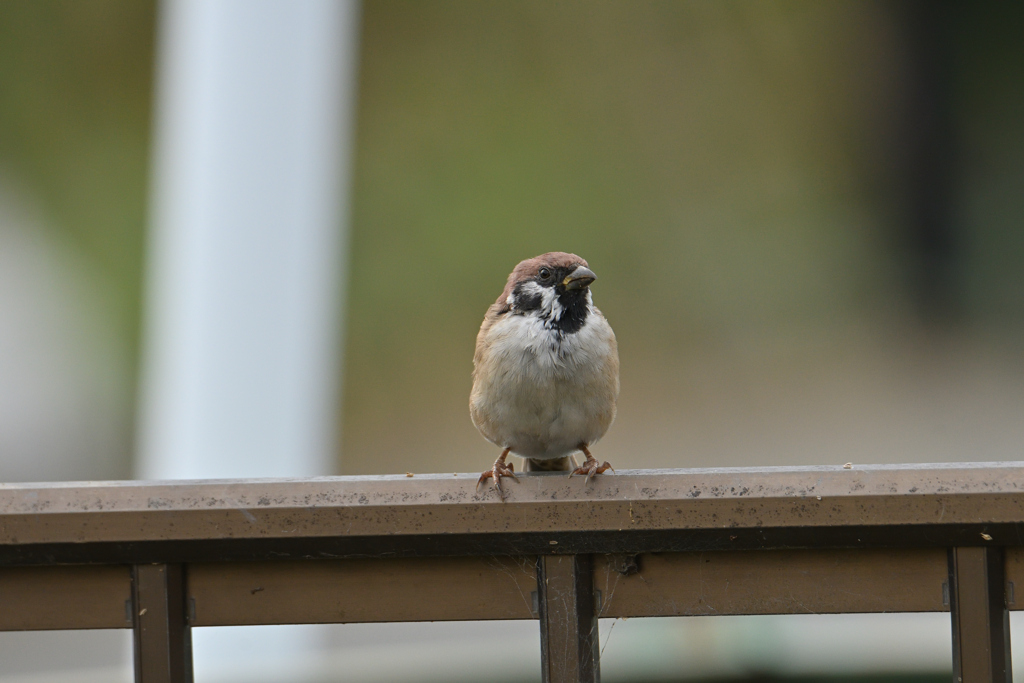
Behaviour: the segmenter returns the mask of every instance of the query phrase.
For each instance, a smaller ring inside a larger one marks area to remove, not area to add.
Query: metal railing
[[[492,491],[475,491],[476,475],[433,475],[233,481],[0,484],[0,630],[134,628],[136,681],[147,683],[192,680],[190,626],[508,619],[539,619],[543,681],[598,681],[598,617],[951,611],[954,682],[1010,682],[1008,610],[1017,609],[1013,588],[1024,576],[1024,462],[983,464],[624,471],[587,482],[559,474],[523,474],[502,503]]]

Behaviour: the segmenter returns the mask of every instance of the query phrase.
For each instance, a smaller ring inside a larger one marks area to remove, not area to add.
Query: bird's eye
[[[542,268],[539,272],[540,279],[546,280],[550,278],[551,274],[550,270],[546,268]]]

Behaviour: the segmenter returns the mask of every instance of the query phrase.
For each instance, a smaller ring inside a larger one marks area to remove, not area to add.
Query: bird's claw
[[[615,470],[607,461],[599,464],[597,460],[588,454],[586,461],[580,466],[571,471],[569,476],[580,475],[585,476],[587,481],[591,479],[597,474],[601,474],[609,470]]]
[[[493,465],[492,470],[484,471],[480,476],[477,483],[477,488],[489,478],[493,478],[495,487],[502,501],[505,501],[505,492],[501,485],[501,476],[510,477],[518,483],[518,479],[514,472],[514,466],[510,463],[505,463],[500,460]]]

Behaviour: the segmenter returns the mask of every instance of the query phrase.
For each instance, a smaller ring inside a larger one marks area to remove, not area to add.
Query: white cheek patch
[[[526,281],[514,287],[506,299],[506,303],[512,308],[516,308],[517,294],[520,298],[524,298],[538,295],[543,296],[542,288],[533,281]]]
[[[543,295],[545,289],[539,286],[536,282],[528,281],[521,284],[519,288],[522,293],[526,295]]]
[[[560,319],[563,309],[553,287],[543,287],[533,281],[527,281],[517,287],[520,297],[540,297],[540,307],[526,312],[527,315],[556,320]],[[515,288],[506,300],[510,307],[515,307]]]

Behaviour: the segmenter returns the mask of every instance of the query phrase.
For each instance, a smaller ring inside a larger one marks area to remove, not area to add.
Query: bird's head
[[[534,315],[545,320],[546,326],[567,334],[577,331],[585,322],[591,302],[590,285],[598,277],[589,268],[585,260],[573,254],[561,252],[550,252],[519,263],[509,277],[505,293],[505,304],[513,314]]]

